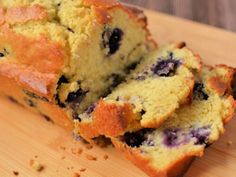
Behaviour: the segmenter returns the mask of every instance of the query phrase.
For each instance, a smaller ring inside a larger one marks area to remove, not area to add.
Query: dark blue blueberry
[[[210,127],[208,126],[204,126],[206,127],[197,128],[192,130],[191,133],[191,137],[196,138],[195,146],[196,145],[206,145],[208,142],[207,143],[208,139],[208,138],[210,134]]]
[[[145,140],[147,140],[147,133],[151,132],[152,131],[154,130],[144,129],[137,132],[131,133],[126,133],[123,138],[124,142],[129,146],[134,147],[140,147]]]
[[[171,147],[180,145],[180,143],[178,139],[179,138],[178,135],[179,131],[180,133],[180,129],[176,128],[169,128],[171,129],[166,129],[164,132],[164,144],[167,146]]]
[[[85,91],[81,89],[77,90],[79,91],[69,93],[68,97],[66,101],[66,102],[71,103],[78,105],[80,104],[86,95],[88,91]]]
[[[147,112],[143,109],[142,109],[140,113],[141,113],[142,116]]]
[[[116,28],[112,30],[110,29],[108,29],[102,34],[103,42],[104,47],[109,49],[107,56],[111,55],[115,54],[118,49],[119,51],[120,43],[122,39],[123,34],[124,34],[122,30],[118,28]]]
[[[174,74],[175,74],[175,72],[177,68],[180,64],[180,61],[172,59],[168,59],[164,60],[163,59],[159,59],[157,62],[151,69],[153,73],[159,76],[166,77],[170,76]]]
[[[0,58],[4,57],[9,54],[7,50],[4,48],[3,51],[0,52]]]
[[[122,75],[113,73],[110,77],[110,79],[112,82],[111,88],[112,87],[113,88],[117,87],[120,83],[124,81],[124,79],[125,79]]]
[[[60,101],[59,96],[57,93],[55,96],[54,96],[57,103],[59,107],[64,108],[66,107],[66,105]]]
[[[126,69],[127,71],[126,72],[127,74],[131,72],[129,71],[131,71],[135,69],[136,69],[137,65],[140,64],[140,61],[136,61],[138,62],[135,62],[129,65]],[[140,58],[140,60],[141,60],[141,59]]]
[[[30,99],[26,98],[24,99],[27,105],[31,107],[36,107],[38,105]]]
[[[204,87],[203,83],[196,82],[194,86],[193,93],[193,99],[208,100],[209,96],[205,93],[204,88]]]
[[[4,53],[0,53],[0,58],[5,56]]]
[[[59,80],[57,84],[59,86],[64,83],[69,83],[68,79],[63,75],[62,75]]]
[[[68,27],[67,30],[72,33],[75,33],[74,30]]]
[[[58,90],[61,84],[66,84],[70,82],[68,80],[63,74],[58,81],[57,86],[57,90]],[[58,92],[55,96],[54,96],[57,103],[61,108],[65,108],[66,106],[64,103],[63,104],[59,98]]]

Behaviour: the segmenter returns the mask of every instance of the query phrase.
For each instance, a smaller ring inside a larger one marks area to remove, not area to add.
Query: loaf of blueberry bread
[[[192,94],[194,83],[194,76],[201,68],[201,64],[200,57],[187,48],[184,43],[175,43],[164,46],[153,52],[148,54],[131,74],[126,78],[126,82],[121,84],[113,90],[111,94],[98,102],[91,105],[86,112],[80,115],[80,120],[76,120],[75,127],[76,132],[80,134],[84,138],[88,140],[103,135],[110,137],[115,137],[123,134],[127,132],[132,132],[144,128],[156,128],[162,125],[164,121],[170,117],[180,105],[188,103]]]
[[[11,100],[24,106],[40,114],[46,118],[64,127],[72,129],[73,119],[79,119],[78,115],[84,112],[92,103],[97,101],[101,96],[106,95],[110,92],[112,88],[119,84],[129,72],[142,58],[142,56],[156,47],[155,43],[152,39],[148,30],[146,19],[142,12],[138,10],[126,8],[115,0],[23,0],[0,0],[0,93]]]
[[[224,131],[224,126],[233,116],[235,108],[234,100],[230,93],[230,85],[234,71],[234,70],[225,66],[217,66],[214,68],[208,67],[204,67],[196,79],[192,99],[192,103],[189,105],[185,105],[180,108],[158,129],[143,129],[136,132],[126,134],[117,138],[112,138],[112,141],[116,148],[123,152],[133,163],[143,170],[149,175],[155,177],[175,177],[182,176],[189,166],[195,157],[202,156],[205,148],[215,142]]]

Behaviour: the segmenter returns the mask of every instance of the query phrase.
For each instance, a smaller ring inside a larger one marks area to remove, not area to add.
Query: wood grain
[[[78,172],[84,177],[147,177],[144,173],[135,167],[112,148],[102,149],[95,147],[87,151],[83,143],[73,141],[71,137],[71,133],[65,131],[55,125],[45,121],[42,117],[31,113],[19,106],[11,103],[4,99],[0,98],[0,177],[9,177],[13,176],[13,171],[18,171],[20,177],[73,177],[74,172]],[[236,67],[236,35],[232,33],[202,25],[196,24],[192,22],[171,17],[163,14],[146,11],[149,18],[151,31],[156,39],[162,44],[171,41],[181,41],[185,40],[190,47],[201,54],[205,62],[210,64],[223,63]],[[235,177],[236,171],[236,118],[226,127],[226,133],[219,141],[206,151],[206,155],[202,158],[196,160],[186,176],[187,177]],[[45,169],[41,172],[37,172],[30,168],[29,163],[30,159],[35,159],[44,165]],[[86,154],[92,155],[97,157],[97,161],[91,161],[86,158]],[[79,148],[83,148],[83,153],[79,155],[77,152]],[[231,146],[226,145],[229,140],[234,141]],[[103,158],[106,153],[110,157],[106,160]],[[87,169],[85,172],[79,172],[82,167]]]
[[[120,0],[123,2],[141,6],[142,7],[163,12],[180,17],[185,18],[199,22],[230,30],[235,31],[236,31],[236,1],[234,0]]]

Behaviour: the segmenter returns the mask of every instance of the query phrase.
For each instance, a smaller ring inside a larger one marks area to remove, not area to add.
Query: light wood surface
[[[236,32],[236,17],[235,19],[236,13],[236,0],[121,0],[122,2],[129,3],[134,5],[138,5],[145,8],[154,10],[180,17],[203,23],[222,28],[234,31]]]
[[[102,149],[96,147],[90,150],[86,149],[84,145],[79,142],[73,141],[70,133],[46,121],[40,117],[25,110],[21,107],[1,98],[0,101],[0,177],[7,177],[14,176],[12,171],[17,171],[20,177],[73,177],[74,172],[78,172],[84,177],[147,177],[144,173],[135,167],[112,148]],[[225,63],[236,67],[236,35],[231,33],[171,17],[161,14],[147,11],[150,23],[151,30],[155,38],[162,44],[171,41],[186,41],[189,46],[195,51],[199,53],[208,64]],[[196,160],[186,176],[187,177],[236,177],[236,118],[227,127],[226,134],[215,144],[207,150],[204,157]],[[29,163],[30,159],[34,159],[46,167],[42,172],[36,172],[30,167]],[[92,155],[97,157],[97,161],[91,161],[86,159],[86,154]],[[85,149],[80,156],[77,152],[79,147]],[[231,146],[226,145],[228,141],[234,141]],[[86,168],[86,172],[79,172],[80,168]],[[110,157],[106,160],[103,159],[106,153]]]

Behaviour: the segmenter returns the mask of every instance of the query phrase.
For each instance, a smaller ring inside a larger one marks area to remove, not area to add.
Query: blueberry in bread
[[[216,66],[215,68],[207,67],[203,67],[201,74],[196,79],[195,85],[192,98],[192,103],[189,105],[185,105],[178,109],[175,114],[170,117],[162,126],[157,129],[144,129],[131,133],[126,133],[125,135],[118,138],[112,138],[112,141],[116,148],[120,150],[136,165],[143,170],[149,175],[155,177],[173,177],[182,176],[194,158],[195,157],[202,156],[205,148],[215,142],[224,131],[224,125],[232,118],[235,108],[234,98],[230,94],[230,85],[233,73],[233,69],[223,66]]]
[[[76,121],[75,129],[80,135],[86,139],[90,139],[101,135],[110,136],[112,137],[121,135],[127,132],[134,131],[144,128],[157,128],[168,118],[172,115],[179,106],[188,102],[191,96],[194,84],[194,74],[200,70],[201,66],[200,58],[191,51],[182,43],[175,43],[163,47],[158,50],[147,55],[132,73],[127,77],[126,82],[121,84],[112,91],[112,93],[105,98],[94,104],[84,114],[80,115],[81,120]]]
[[[53,120],[58,124],[65,127],[72,127],[72,119],[79,119],[78,115],[86,110],[91,104],[110,91],[111,86],[116,86],[129,71],[129,67],[141,60],[143,55],[154,48],[155,44],[151,39],[147,26],[146,18],[142,17],[142,12],[125,7],[115,0],[44,0],[5,0],[0,2],[0,79],[1,83],[0,90],[1,94],[15,99],[21,104],[38,113],[45,115]]]

